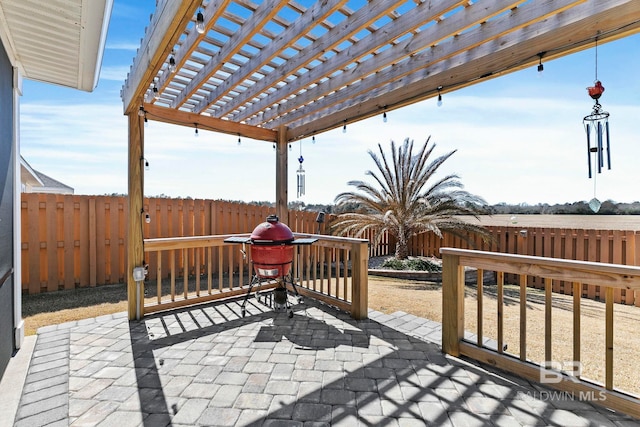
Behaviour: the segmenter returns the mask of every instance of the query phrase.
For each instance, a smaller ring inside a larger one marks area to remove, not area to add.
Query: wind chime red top
[[[594,86],[588,87],[587,88],[590,97],[595,100],[598,100],[601,96],[605,90],[604,86],[602,84],[599,80],[596,80]]]

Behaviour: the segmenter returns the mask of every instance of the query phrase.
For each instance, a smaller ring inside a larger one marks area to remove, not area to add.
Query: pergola
[[[129,116],[129,223],[128,244],[129,290],[136,289],[131,272],[144,258],[142,243],[143,159],[143,118],[257,139],[276,143],[276,213],[286,218],[288,143],[492,78],[639,32],[640,28],[640,0],[411,0],[407,1],[321,0],[280,1],[218,0],[159,0],[122,91],[125,114]]]

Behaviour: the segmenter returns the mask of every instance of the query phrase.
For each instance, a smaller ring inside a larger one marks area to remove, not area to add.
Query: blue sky
[[[378,142],[386,149],[392,139],[400,144],[407,137],[421,144],[430,136],[438,154],[458,150],[441,168],[442,173],[458,173],[466,190],[482,197],[489,203],[559,203],[589,200],[595,195],[602,201],[632,202],[640,200],[640,124],[640,80],[640,34],[598,46],[598,77],[606,89],[600,101],[606,111],[610,112],[612,170],[605,170],[594,179],[587,178],[586,139],[582,118],[591,112],[593,104],[585,88],[594,84],[594,49],[544,63],[545,72],[540,75],[534,67],[454,92],[444,94],[441,108],[434,99],[389,112],[387,124],[377,117],[349,125],[346,134],[340,129],[317,135],[315,145],[308,139],[302,141],[307,194],[297,200],[295,184],[301,143],[293,142],[289,160],[289,199],[312,203],[331,203],[338,193],[350,190],[347,181],[366,179],[365,171],[375,168],[367,150],[377,150]],[[21,153],[34,168],[74,188],[76,194],[96,194],[127,193],[127,125],[120,96],[120,90],[155,5],[155,0],[115,0],[98,88],[92,94],[26,80],[21,104]],[[145,173],[145,195],[255,201],[275,201],[275,153],[270,143],[245,139],[238,146],[237,137],[202,131],[197,139],[192,129],[152,122],[145,130],[145,155],[151,166]]]

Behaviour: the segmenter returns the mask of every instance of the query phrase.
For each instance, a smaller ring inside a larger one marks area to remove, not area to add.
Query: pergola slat
[[[241,67],[238,72],[233,75],[216,88],[207,98],[196,107],[195,111],[200,112],[219,99],[230,90],[234,88],[249,76],[269,61],[281,51],[291,46],[296,39],[311,25],[315,22],[322,21],[329,15],[344,4],[347,0],[331,0],[324,3],[317,3],[311,8],[302,13],[301,17],[297,20],[264,49]]]
[[[412,72],[426,67],[437,61],[445,59],[453,54],[433,55],[433,51],[444,51],[442,45],[452,45],[459,46],[456,52],[472,48],[483,42],[489,41],[498,36],[531,23],[535,19],[544,19],[536,14],[519,13],[524,18],[513,22],[513,15],[519,12],[520,7],[511,14],[487,23],[490,18],[514,7],[523,1],[507,4],[497,3],[489,7],[480,7],[477,3],[465,9],[464,14],[460,13],[418,33],[409,39],[395,45],[375,56],[375,60],[364,61],[352,69],[316,86],[297,96],[293,102],[288,102],[263,114],[262,121],[267,122],[280,116],[280,119],[267,126],[271,127],[281,123],[289,125],[302,117],[311,110],[299,108],[314,101],[320,104],[313,107],[317,110],[324,109],[354,96],[354,92],[361,93],[370,91],[376,87],[370,84],[365,84],[364,77],[380,72],[376,80],[392,81]],[[488,26],[496,30],[480,41],[475,32],[462,34],[454,38],[450,38],[451,33],[461,33],[468,28],[483,23],[484,31]],[[561,3],[574,4],[585,0],[567,0]],[[327,96],[334,87],[349,87],[339,90]],[[526,8],[530,11],[537,12],[538,6]],[[549,0],[543,3],[555,5],[558,3]],[[424,53],[419,53],[430,46],[435,46]],[[294,114],[286,114],[297,108]],[[385,71],[392,66],[393,72]],[[254,120],[248,120],[247,123],[254,124]],[[361,84],[352,84],[360,79]],[[401,64],[406,58],[411,58]],[[463,44],[462,39],[468,42]]]
[[[264,26],[286,3],[276,0],[272,0],[263,2],[250,19],[244,22],[241,27],[240,31],[236,32],[216,55],[203,67],[171,105],[172,108],[177,108],[181,106],[189,96],[193,94],[201,84],[205,82],[245,44],[244,41],[252,38],[258,30]]]
[[[454,38],[443,39],[453,31],[451,27],[434,26],[418,34],[405,43],[397,45],[377,55],[376,60],[362,63],[351,72],[333,78],[332,85],[350,86],[327,96],[327,89],[322,89],[328,84],[320,84],[295,99],[299,105],[288,105],[293,103],[287,103],[286,107],[292,109],[311,102],[315,102],[314,109],[319,112],[327,111],[338,104],[344,104],[361,94],[370,93],[375,89],[424,69],[433,68],[437,63],[472,50],[483,44],[489,43],[510,33],[544,20],[555,12],[563,10],[585,0],[569,0],[559,1],[548,0],[535,4],[526,4],[513,10],[507,15],[501,16],[493,20],[484,22],[478,32],[466,32]],[[289,112],[275,109],[264,115],[263,121],[271,120],[280,112],[281,118],[268,124],[269,127],[285,124],[295,127],[300,124],[302,119],[310,113],[310,109],[299,108],[293,113],[284,115]],[[447,20],[449,25],[463,30],[465,25],[471,25],[473,21],[458,22],[457,15]],[[443,85],[443,90],[448,91],[451,83],[440,75],[437,83],[431,85],[432,89]],[[444,40],[430,49],[417,53],[430,40]],[[482,16],[477,16],[475,23],[483,22]],[[357,84],[353,84],[355,77],[362,78]],[[392,104],[380,104],[378,110],[386,105],[390,108]],[[474,14],[473,5],[468,8],[470,13]],[[483,38],[477,37],[481,31]]]
[[[428,22],[460,5],[465,4],[464,0],[449,0],[437,3],[438,8],[431,8],[431,2],[420,3],[413,13],[404,14],[399,18],[390,22],[382,29],[370,34],[364,39],[343,50],[324,63],[305,74],[302,79],[297,79],[291,84],[283,87],[245,110],[241,115],[237,115],[233,120],[242,120],[264,108],[269,107],[325,77],[331,76],[333,73],[374,50]],[[317,45],[311,47],[278,69],[278,73],[284,76],[288,75],[293,71],[304,66],[310,61],[319,56],[326,47],[339,45],[347,38],[356,33],[396,7],[396,2],[376,2],[371,8],[362,8],[347,19],[345,23],[336,27],[317,41]],[[252,89],[250,95],[255,95],[266,88],[269,82],[265,81]],[[236,102],[219,112],[221,115],[228,113],[240,103]]]
[[[545,59],[563,55],[568,50],[576,51],[593,44],[595,40],[590,37],[599,31],[610,40],[640,31],[640,3],[622,2],[604,2],[597,4],[589,2],[571,9],[571,13],[554,15],[536,24],[531,25],[487,43],[391,82],[386,79],[384,85],[370,84],[377,89],[348,99],[343,103],[332,106],[331,115],[323,115],[323,110],[307,116],[299,122],[290,124],[289,138],[293,140],[342,125],[344,119],[356,120],[380,114],[380,105],[400,107],[434,96],[437,88],[443,78],[453,82],[447,90],[453,90],[470,85],[480,80],[493,78],[505,73],[530,66],[539,60],[529,52],[546,51]],[[610,18],[624,16],[634,23],[620,27],[618,20]],[[564,46],[564,50],[553,51],[556,45]],[[611,3],[616,3],[617,7],[611,7]],[[471,61],[475,67],[468,66]],[[582,39],[582,43],[575,42]]]

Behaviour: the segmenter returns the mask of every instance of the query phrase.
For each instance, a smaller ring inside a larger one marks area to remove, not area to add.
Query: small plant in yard
[[[420,271],[437,272],[441,272],[441,267],[431,261],[425,259],[419,258],[409,258],[406,262],[407,269],[412,270]]]
[[[396,258],[389,258],[380,266],[384,269],[399,270],[425,271],[432,272],[441,272],[441,267],[437,264],[429,260],[421,258],[411,258],[404,260],[400,260]]]
[[[390,258],[386,260],[385,260],[381,267],[384,269],[399,270],[404,270],[405,268],[405,263],[401,260],[394,258]]]

